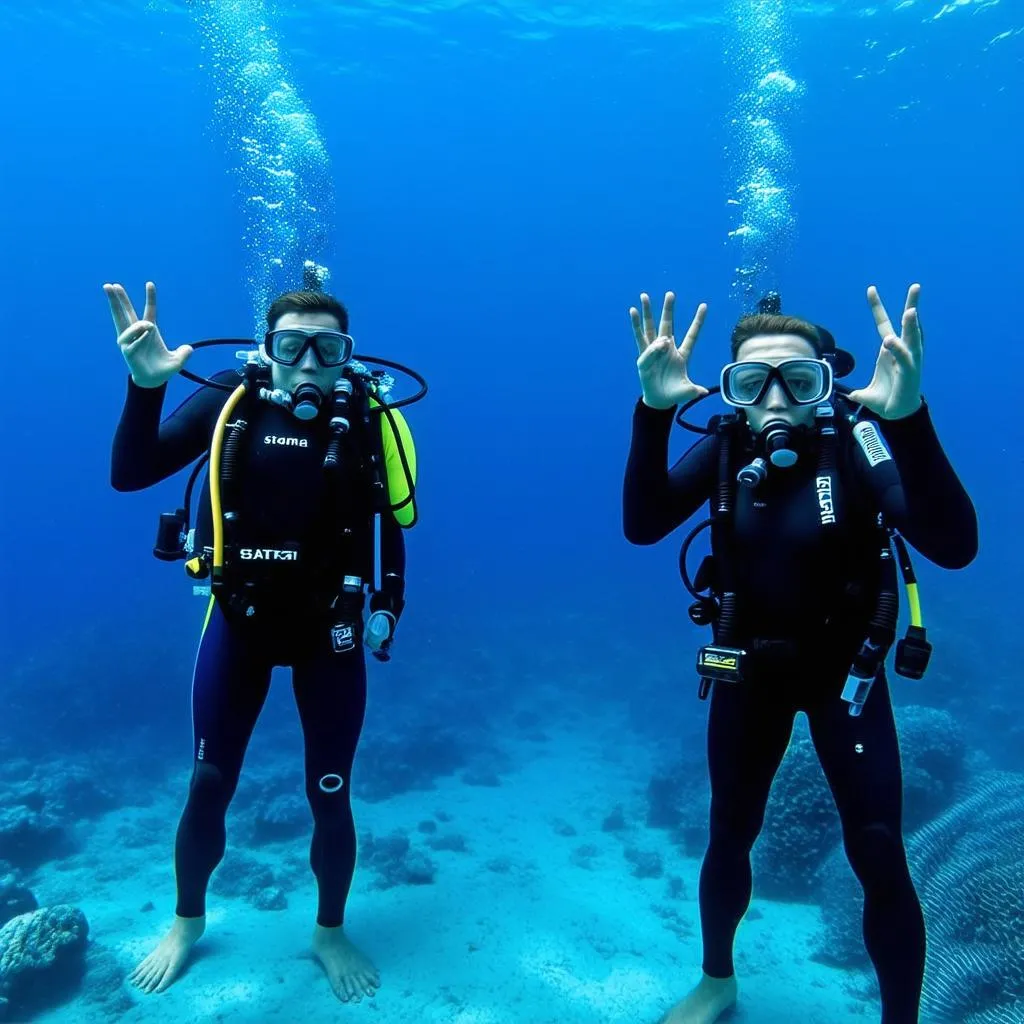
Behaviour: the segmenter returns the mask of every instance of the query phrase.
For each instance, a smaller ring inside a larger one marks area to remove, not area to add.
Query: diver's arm
[[[636,545],[646,545],[658,542],[689,518],[709,497],[714,485],[717,444],[714,436],[704,437],[682,456],[671,469],[667,468],[669,439],[675,408],[653,409],[640,400],[634,410],[632,435],[623,488],[623,526],[626,539]]]
[[[872,416],[862,417],[876,424],[890,450],[896,473],[887,473],[885,460],[871,467],[870,453],[862,444],[860,464],[870,477],[879,476],[883,485],[874,487],[888,525],[897,529],[912,546],[934,563],[944,568],[959,569],[971,563],[978,552],[978,523],[974,506],[942,448],[926,405],[922,403],[914,413],[896,420],[886,420]]]
[[[153,388],[138,387],[129,376],[126,398],[114,438],[111,462],[111,483],[116,491],[134,491],[146,488],[172,475],[196,459],[208,448],[216,416],[224,404],[226,393],[214,388],[204,387],[193,393],[161,424],[160,417],[166,392],[166,384]],[[213,379],[239,381],[235,371],[225,371]]]

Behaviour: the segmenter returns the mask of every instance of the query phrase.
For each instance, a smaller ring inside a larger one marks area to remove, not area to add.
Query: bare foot
[[[313,952],[322,964],[337,997],[343,1002],[360,1002],[363,995],[373,996],[380,985],[379,973],[373,963],[348,940],[341,927],[327,928],[317,925],[313,937]]]
[[[687,997],[671,1009],[660,1024],[715,1024],[725,1012],[735,1005],[737,998],[737,984],[735,978],[721,979],[711,978],[705,974],[700,982]]]
[[[192,948],[205,931],[205,917],[187,918],[176,916],[169,932],[156,948],[135,968],[128,980],[147,994],[164,991],[176,979],[185,963]]]

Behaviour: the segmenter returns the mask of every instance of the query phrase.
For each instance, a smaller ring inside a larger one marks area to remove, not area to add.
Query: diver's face
[[[736,361],[758,361],[776,365],[787,359],[800,358],[818,359],[818,355],[811,343],[798,335],[776,334],[755,336],[742,343],[736,355]],[[743,410],[748,422],[755,433],[759,433],[769,421],[781,421],[793,426],[807,426],[814,422],[816,406],[794,406],[778,382],[774,380],[759,405],[747,407]]]
[[[312,383],[326,396],[330,394],[344,367],[322,367],[317,360],[313,346],[309,346],[296,366],[289,366],[271,362],[271,376],[273,387],[292,393],[301,383]],[[321,328],[340,331],[340,324],[334,315],[321,311],[289,312],[282,315],[273,326],[274,331],[295,328],[312,329]]]

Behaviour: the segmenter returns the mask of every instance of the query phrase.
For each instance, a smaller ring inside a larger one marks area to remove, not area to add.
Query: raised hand
[[[182,345],[172,351],[168,349],[156,324],[156,291],[154,282],[146,282],[146,302],[143,318],[139,318],[124,288],[118,284],[105,284],[103,288],[108,300],[117,335],[117,343],[129,367],[134,384],[144,388],[155,388],[165,383],[181,369],[193,351],[190,345]]]
[[[665,296],[660,324],[656,333],[649,297],[646,293],[641,295],[641,312],[634,307],[629,311],[638,350],[637,366],[645,404],[653,408],[666,409],[707,394],[708,389],[691,381],[688,372],[688,363],[705,317],[708,306],[701,302],[681,343],[677,347],[674,336],[673,318],[675,295],[669,291]]]
[[[920,284],[913,284],[909,288],[902,317],[901,334],[897,336],[877,290],[873,285],[868,288],[867,295],[878,331],[882,341],[872,378],[867,387],[851,391],[847,397],[885,419],[899,419],[914,413],[922,405],[921,388],[923,345],[923,333],[917,308],[920,294]]]

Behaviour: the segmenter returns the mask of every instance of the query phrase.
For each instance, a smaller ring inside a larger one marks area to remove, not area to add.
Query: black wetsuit
[[[314,821],[310,860],[319,887],[318,923],[326,927],[341,926],[355,865],[356,839],[350,800],[351,771],[366,704],[366,672],[359,617],[354,647],[336,652],[331,631],[338,614],[329,607],[346,573],[372,580],[370,487],[355,427],[345,442],[340,468],[333,477],[322,469],[330,433],[325,413],[307,423],[264,401],[248,396],[235,412],[249,423],[238,451],[238,482],[233,507],[239,511],[239,551],[245,546],[246,576],[256,584],[240,603],[212,601],[195,662],[192,692],[195,769],[176,837],[177,914],[186,918],[203,915],[208,880],[226,850],[225,816],[239,779],[244,753],[267,695],[273,666],[290,666],[305,746],[305,786]],[[127,397],[113,445],[112,484],[120,492],[143,489],[183,469],[210,448],[214,427],[228,393],[211,388],[199,389],[161,424],[160,419],[166,388],[140,389],[129,380]],[[387,513],[381,519],[380,546],[384,587],[371,595],[370,610],[386,609],[398,618],[402,611],[405,550],[401,527]],[[212,543],[209,478],[204,481],[197,524],[198,546]],[[214,379],[238,385],[238,374],[226,371]]]
[[[978,550],[975,510],[939,444],[926,406],[904,419],[877,423],[892,456],[887,487],[870,487],[869,459],[849,434],[837,453],[843,500],[835,534],[822,529],[813,450],[804,453],[794,468],[772,469],[761,487],[737,489],[731,553],[712,550],[715,560],[729,557],[738,601],[738,645],[754,652],[742,683],[713,685],[708,726],[708,754],[711,790],[710,839],[700,877],[700,904],[705,973],[718,979],[732,976],[734,934],[748,907],[752,889],[750,853],[763,823],[770,786],[787,749],[796,711],[807,713],[812,738],[841,817],[845,850],[864,891],[864,937],[880,983],[884,1024],[917,1022],[925,959],[925,929],[921,909],[908,869],[902,834],[902,772],[896,732],[885,675],[874,685],[860,716],[851,716],[840,695],[878,596],[880,573],[877,512],[915,548],[941,567],[967,566]],[[712,497],[718,483],[717,438],[706,436],[668,469],[668,443],[675,410],[655,410],[638,401],[624,485],[624,532],[633,544],[654,544],[681,525]]]

